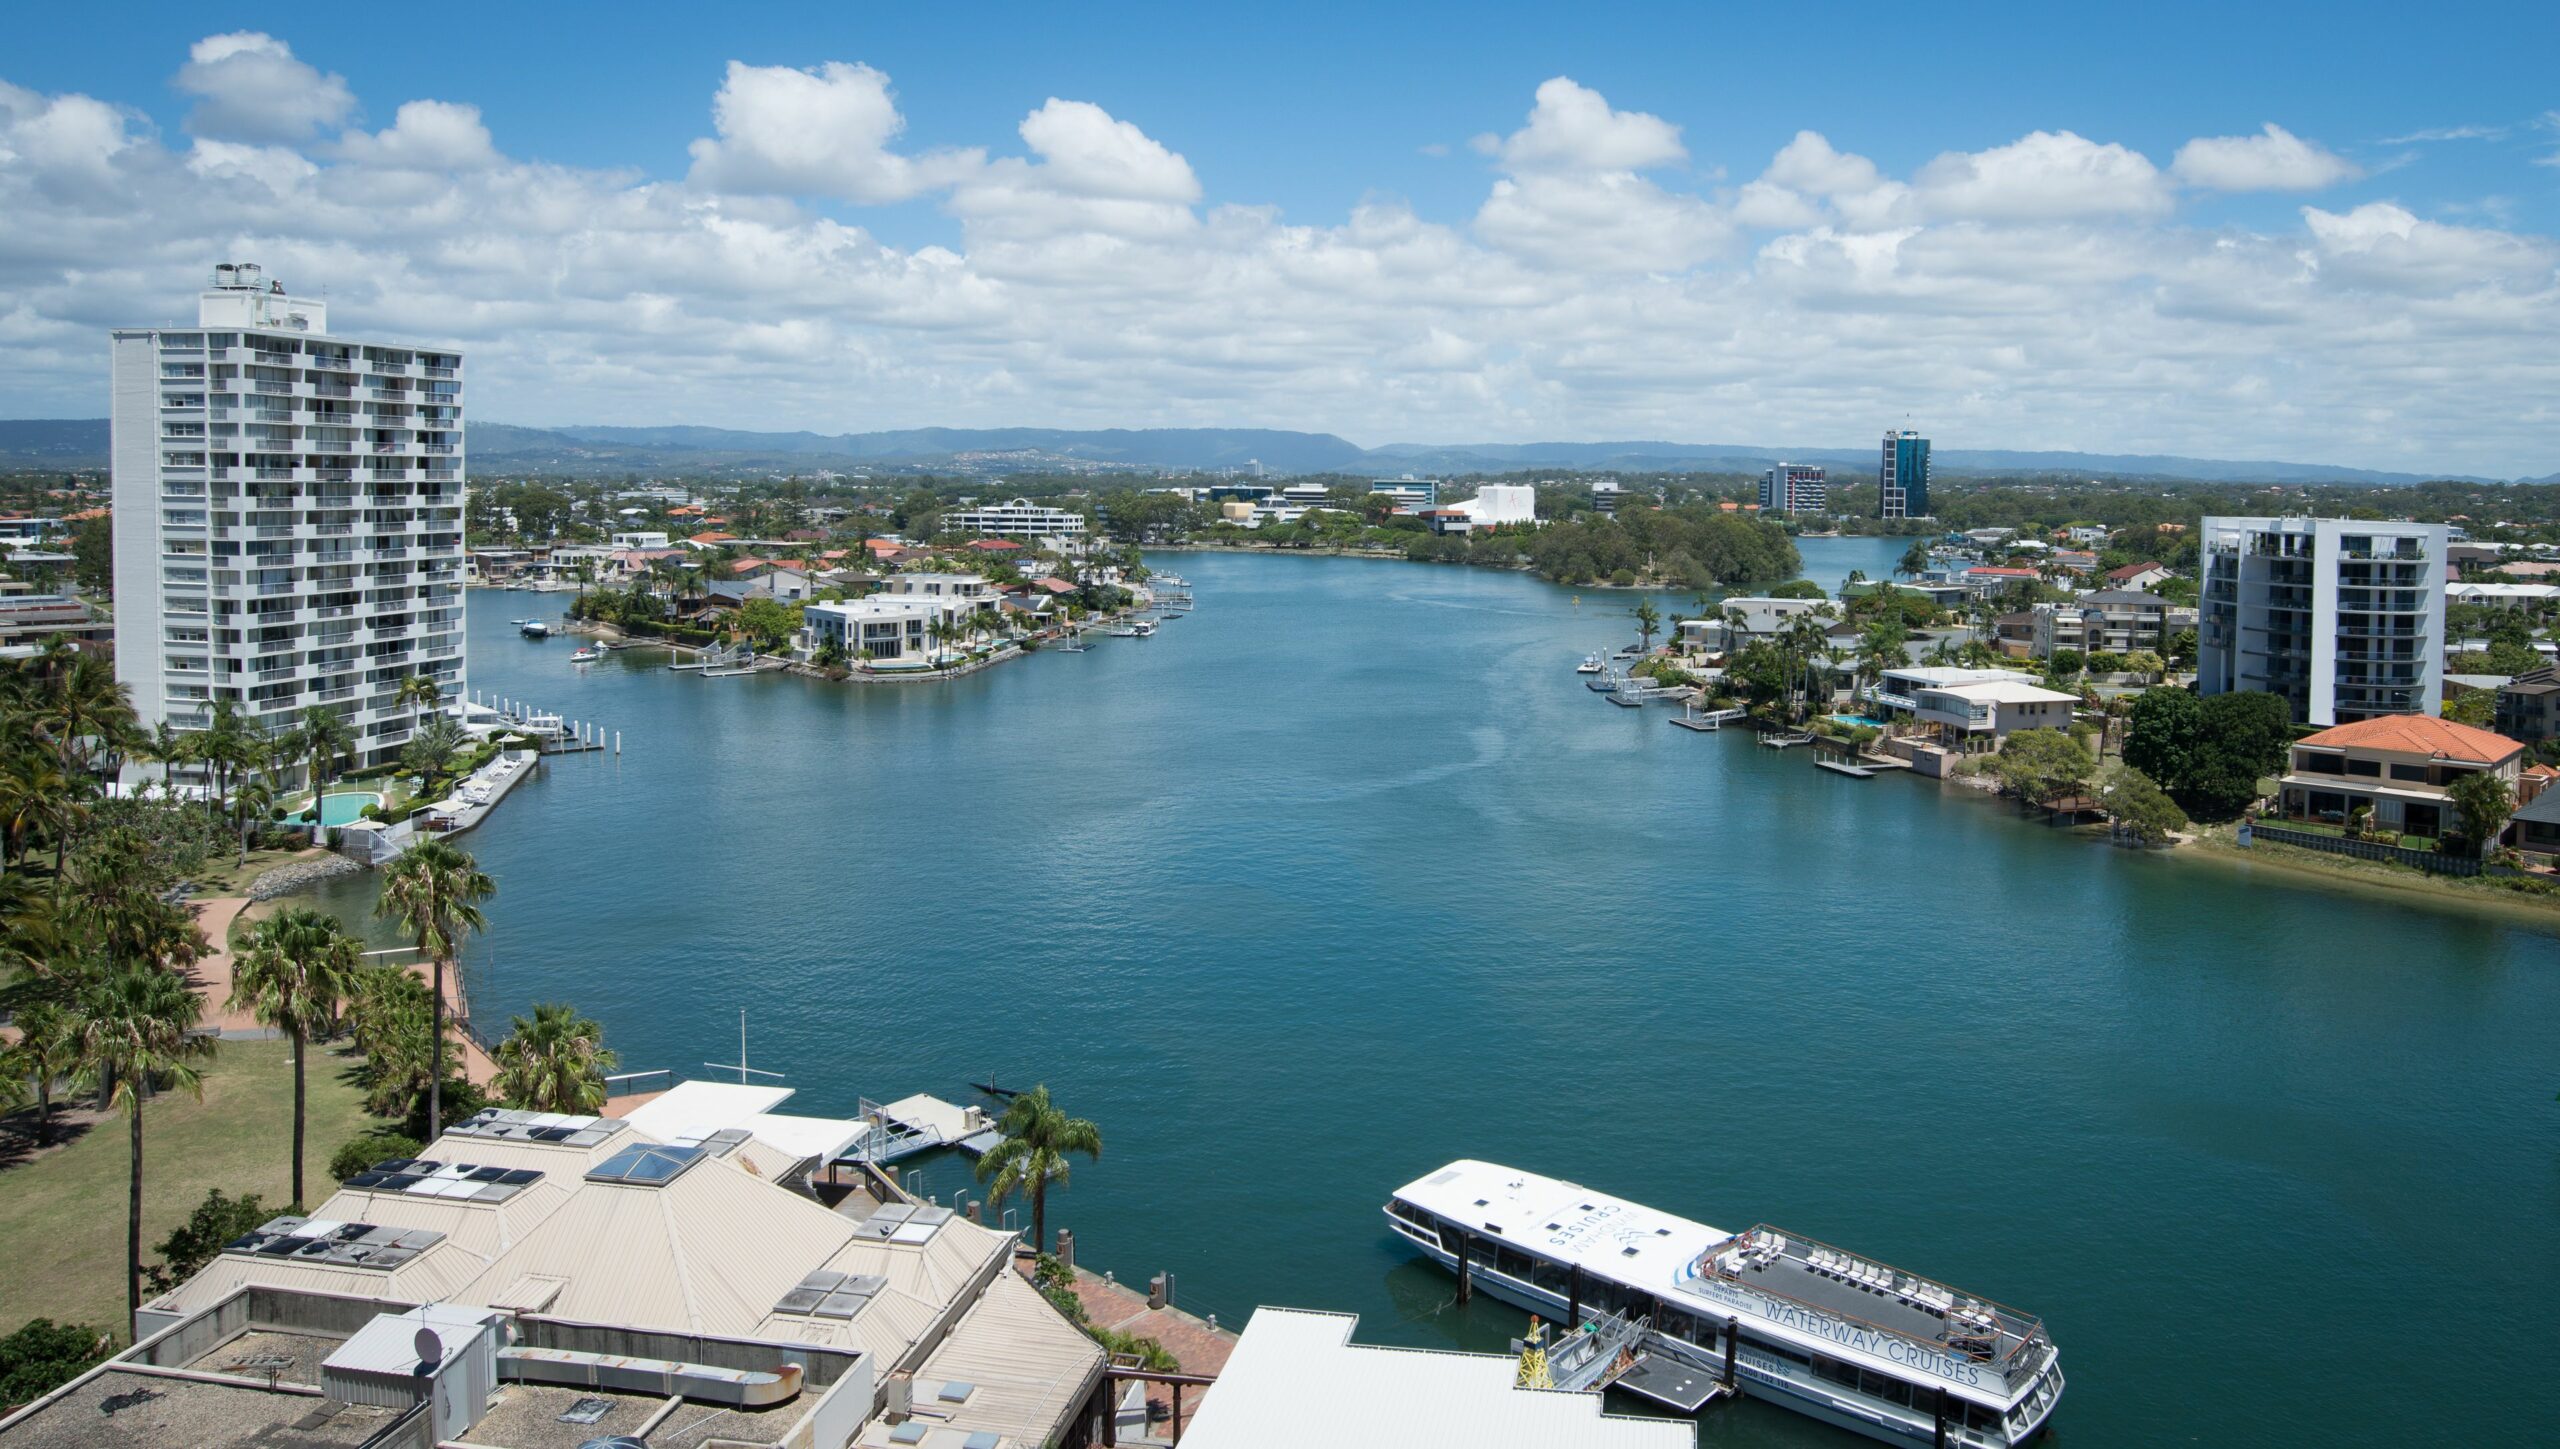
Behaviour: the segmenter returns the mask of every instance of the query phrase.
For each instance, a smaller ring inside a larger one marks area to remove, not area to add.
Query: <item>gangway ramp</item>
[[[959,1106],[921,1092],[885,1105],[861,1098],[859,1115],[864,1129],[843,1155],[843,1160],[885,1164],[940,1147],[954,1147],[978,1155],[995,1146],[999,1132],[982,1108]]]

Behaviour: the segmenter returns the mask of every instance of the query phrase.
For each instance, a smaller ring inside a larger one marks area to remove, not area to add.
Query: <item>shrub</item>
[[[49,1318],[33,1318],[0,1341],[0,1412],[32,1401],[71,1381],[107,1355],[114,1341],[93,1326],[57,1323]]]
[[[231,1198],[216,1188],[210,1189],[185,1222],[173,1230],[156,1248],[163,1261],[145,1266],[145,1274],[156,1291],[165,1291],[192,1277],[227,1244],[268,1221],[276,1213],[265,1207],[257,1193]],[[299,1213],[298,1203],[287,1210]]]
[[[383,818],[383,812],[378,801],[364,805],[359,813],[359,818],[371,821],[377,821]]]
[[[1610,576],[1610,582],[1614,585],[1622,587],[1632,586],[1636,581],[1636,576],[1631,569],[1622,567],[1613,571]]]
[[[331,1156],[328,1166],[329,1176],[340,1182],[371,1167],[374,1163],[395,1158],[414,1158],[422,1149],[422,1144],[414,1138],[395,1131],[379,1131],[358,1136],[341,1145]]]

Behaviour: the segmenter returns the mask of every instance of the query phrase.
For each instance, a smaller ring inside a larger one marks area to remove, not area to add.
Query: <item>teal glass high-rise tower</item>
[[[1914,431],[1887,431],[1883,437],[1879,474],[1880,501],[1879,517],[1886,519],[1917,518],[1929,516],[1929,440]]]

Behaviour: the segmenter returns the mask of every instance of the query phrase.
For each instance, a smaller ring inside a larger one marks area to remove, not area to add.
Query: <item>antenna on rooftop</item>
[[[747,1063],[747,1042],[746,1011],[742,1007],[739,1012],[740,1062],[735,1064],[703,1063],[707,1068],[724,1071],[735,1070],[740,1074],[740,1085],[748,1085],[749,1074],[781,1080],[783,1073],[751,1068]]]

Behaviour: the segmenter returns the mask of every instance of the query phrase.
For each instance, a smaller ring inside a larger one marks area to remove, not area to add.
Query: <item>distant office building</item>
[[[1372,480],[1370,491],[1372,495],[1386,495],[1394,499],[1399,507],[1419,512],[1437,506],[1437,480],[1418,479],[1408,474],[1395,479]]]
[[[945,516],[941,524],[946,530],[1022,538],[1067,540],[1081,538],[1087,524],[1079,513],[1035,504],[1022,497],[1001,503],[983,504]]]
[[[1759,504],[1764,512],[1823,512],[1827,507],[1827,472],[1823,466],[1780,462],[1765,471],[1760,487]]]
[[[2203,579],[2199,626],[2199,693],[2262,691],[2286,696],[2297,721],[2327,726],[2391,714],[2438,715],[2442,699],[2446,529],[2438,524],[2301,518],[2208,517],[2200,536]]]
[[[457,352],[330,335],[323,302],[294,297],[249,264],[217,266],[194,327],[116,329],[111,333],[113,525],[117,670],[146,729],[164,721],[182,731],[206,727],[214,701],[230,701],[250,727],[272,734],[292,727],[307,706],[335,709],[354,730],[358,765],[389,763],[408,739],[418,713],[397,692],[404,680],[425,675],[456,699],[464,683],[462,359]]]
[[[1879,516],[1886,519],[1921,518],[1929,516],[1930,441],[1913,431],[1888,431],[1883,436],[1879,473],[1880,501]]]
[[[1604,478],[1592,484],[1592,497],[1595,510],[1603,514],[1613,516],[1619,504],[1622,488],[1614,478]]]

